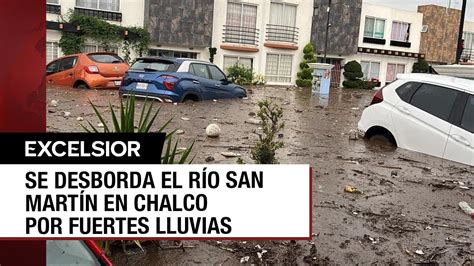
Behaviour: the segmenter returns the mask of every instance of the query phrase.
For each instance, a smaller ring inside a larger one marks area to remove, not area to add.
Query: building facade
[[[433,5],[423,5],[418,7],[418,11],[423,15],[423,29],[420,46],[420,52],[425,54],[427,61],[434,64],[451,64],[455,62],[456,58],[456,51],[458,39],[458,35],[461,12],[460,10],[454,9]]]
[[[257,0],[216,0],[214,4],[214,18],[212,44],[217,50],[214,62],[226,71],[232,65],[239,64],[252,68],[254,73],[264,75],[268,84],[285,85],[294,84],[299,70],[299,64],[303,58],[303,47],[310,42],[311,30],[310,22],[313,12],[313,2],[306,0],[291,0],[279,1]]]
[[[423,16],[424,15],[420,13],[363,3],[362,8],[358,42],[357,53],[345,58],[345,62],[356,60],[362,65],[362,70],[364,75],[363,80],[377,80],[380,86],[390,83],[396,79],[397,74],[407,73],[411,73],[413,64],[425,56],[420,52],[420,44]]]
[[[63,55],[59,46],[59,42],[63,32],[69,29],[59,29],[56,23],[61,22],[61,16],[66,17],[71,10],[78,13],[97,17],[105,20],[110,23],[125,26],[135,26],[144,27],[144,14],[145,0],[135,0],[131,1],[121,0],[46,0],[46,18],[47,22],[46,41],[46,51],[47,63]],[[101,45],[91,40],[87,40],[83,50],[85,52],[95,52],[102,51],[105,49]],[[122,55],[121,47],[111,47],[111,51],[116,52],[120,55]]]

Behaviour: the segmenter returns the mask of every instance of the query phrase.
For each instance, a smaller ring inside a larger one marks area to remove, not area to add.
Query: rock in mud
[[[82,121],[85,119],[82,117],[77,117],[76,120],[78,121]]]
[[[212,156],[209,156],[205,158],[205,162],[211,162],[215,160],[216,159]]]
[[[221,155],[227,158],[238,157],[239,157],[242,155],[237,153],[231,152],[221,152]]]
[[[50,103],[50,106],[53,107],[57,107],[58,106],[58,102],[56,100],[52,100]]]
[[[177,136],[178,135],[181,135],[185,133],[184,130],[180,130],[182,129],[176,131]]]
[[[221,132],[220,127],[216,124],[209,124],[206,129],[206,135],[209,137],[215,138],[219,137]]]
[[[182,117],[180,118],[184,121],[188,121],[191,119],[187,117]]]
[[[253,118],[251,118],[246,121],[245,122],[245,123],[249,124],[258,125],[259,125],[263,122],[259,119]]]

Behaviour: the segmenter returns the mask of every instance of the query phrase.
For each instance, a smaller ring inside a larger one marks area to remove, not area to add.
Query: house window
[[[296,21],[296,17],[297,7],[298,6],[285,3],[279,3],[273,2],[271,3],[270,18],[270,24],[275,25],[294,27],[295,27]]]
[[[59,56],[59,46],[57,42],[46,42],[46,58],[47,62],[50,62],[58,58]]]
[[[227,14],[226,31],[225,42],[237,43],[252,44],[256,44],[257,33],[256,29],[257,11],[257,6],[242,3],[238,3],[228,2],[227,9]]]
[[[401,74],[405,73],[405,65],[401,64],[396,64],[388,63],[387,68],[386,82],[391,82],[393,81],[397,78],[397,74]]]
[[[118,53],[118,48],[116,47],[109,47],[107,50],[104,46],[92,44],[87,44],[82,48],[82,52],[87,53],[103,52],[107,52]]]
[[[393,22],[392,25],[391,40],[395,41],[408,42],[409,40],[410,29],[410,25],[409,23],[401,22]]]
[[[47,0],[46,3],[49,4],[59,4],[59,0]]]
[[[463,35],[464,43],[464,47],[463,52],[461,58],[462,60],[467,61],[474,60],[474,32],[464,32]]]
[[[365,37],[382,39],[384,38],[385,20],[383,19],[376,18],[370,17],[366,17],[365,23],[364,36]]]
[[[363,75],[364,80],[370,80],[374,79],[379,80],[380,64],[379,62],[362,61],[361,63],[362,69],[364,76]]]
[[[253,59],[251,58],[247,58],[235,56],[224,56],[224,64],[223,64],[225,73],[228,73],[228,68],[235,65],[244,66],[244,67],[252,69],[253,67]]]
[[[266,63],[266,80],[270,82],[290,83],[292,78],[292,63],[293,57],[292,55],[276,54],[267,54]]]
[[[79,7],[84,8],[101,10],[118,12],[120,7],[120,0],[76,0],[76,6]]]

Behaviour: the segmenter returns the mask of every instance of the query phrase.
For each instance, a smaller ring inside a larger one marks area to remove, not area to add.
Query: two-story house
[[[423,14],[420,13],[363,3],[362,7],[358,42],[357,53],[345,58],[345,62],[355,60],[361,63],[363,74],[365,80],[378,80],[381,86],[391,82],[396,79],[397,74],[404,73],[411,73],[413,65],[420,58],[424,58],[424,54],[420,54],[420,41],[423,24]]]
[[[303,0],[215,0],[214,5],[214,15],[212,45],[218,49],[214,62],[226,71],[232,65],[239,64],[252,68],[253,72],[264,75],[268,84],[274,84],[285,85],[294,84],[299,70],[299,64],[303,58],[303,47],[310,42],[311,30],[311,18],[313,11],[313,1]]]
[[[64,31],[73,31],[77,29],[66,28],[64,24],[60,24],[61,20],[61,16],[65,17],[71,11],[77,12],[85,15],[97,17],[118,25],[129,26],[144,26],[144,14],[145,0],[81,0],[46,0],[46,19],[47,23],[46,40],[46,51],[47,63],[63,55],[59,45],[59,41]],[[88,40],[82,50],[85,52],[95,52],[105,50],[100,45],[91,40]],[[121,56],[121,51],[120,47],[113,47],[109,50],[116,52]]]

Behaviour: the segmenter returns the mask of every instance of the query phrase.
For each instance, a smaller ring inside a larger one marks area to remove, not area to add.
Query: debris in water
[[[246,121],[245,122],[245,123],[257,125],[259,125],[263,122],[259,119],[253,118],[251,118]]]
[[[180,118],[184,121],[188,121],[191,119],[186,117],[182,117]]]
[[[363,194],[363,192],[354,187],[350,185],[347,185],[344,189],[344,191],[350,193]]]
[[[236,157],[240,157],[241,155],[242,154],[238,154],[233,152],[221,152],[221,155],[228,158]]]
[[[240,260],[240,263],[243,264],[248,262],[250,258],[249,256],[244,256],[246,257],[242,257]]]

